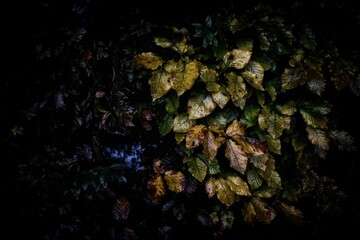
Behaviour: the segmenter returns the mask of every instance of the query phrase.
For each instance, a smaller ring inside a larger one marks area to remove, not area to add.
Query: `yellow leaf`
[[[252,52],[248,50],[236,49],[234,49],[230,52],[228,52],[224,55],[223,60],[226,66],[233,67],[237,69],[241,69],[245,67],[245,65],[249,62]]]
[[[164,183],[160,174],[158,174],[152,178],[148,183],[147,187],[149,191],[149,194],[152,200],[156,202],[157,201],[162,197],[165,193],[166,192]]]
[[[181,142],[185,139],[186,133],[181,133],[175,132],[175,138],[178,144],[179,143]]]
[[[207,116],[213,112],[217,106],[213,99],[211,95],[203,94],[198,93],[194,95],[189,98],[187,106],[188,111],[190,120],[191,119],[198,119],[203,118]]]
[[[161,70],[155,70],[152,74],[151,79],[150,77],[149,82],[151,94],[153,101],[154,101],[163,96],[171,89],[171,83],[170,78],[171,80],[171,74],[165,71]]]
[[[248,186],[247,183],[238,176],[227,176],[226,179],[229,186],[232,191],[238,195],[243,196],[251,196],[251,194]]]
[[[231,190],[226,180],[222,178],[218,178],[220,179],[215,179],[216,193],[217,197],[220,201],[222,203],[226,205],[226,206],[230,206],[234,203],[235,199],[235,193],[232,191]]]
[[[208,69],[205,65],[200,71],[200,78],[203,82],[207,83],[212,82],[216,82],[218,78],[219,74],[214,70],[212,69]]]
[[[185,187],[185,177],[183,173],[179,171],[167,170],[165,173],[164,177],[167,185],[170,190],[174,192],[180,192],[184,191]]]
[[[209,158],[211,160],[212,160],[216,157],[218,148],[222,145],[222,142],[216,139],[212,131],[208,130],[205,135],[205,137],[203,143],[203,154]]]
[[[193,85],[196,79],[198,78],[199,74],[199,70],[196,62],[190,62],[186,64],[184,69],[180,74],[176,75],[172,81],[172,88],[177,92],[178,96],[180,96],[186,91],[190,89]]]
[[[137,54],[134,58],[134,60],[136,64],[143,67],[147,69],[155,70],[160,66],[162,65],[164,61],[163,61],[161,57],[156,56],[154,53],[150,52],[143,52],[145,53]]]
[[[243,220],[247,223],[250,224],[254,223],[254,222],[256,218],[256,214],[255,209],[251,202],[247,202],[244,207],[242,211]]]
[[[226,89],[222,86],[221,86],[218,91],[214,92],[212,92],[212,97],[213,99],[220,108],[223,109],[229,100],[230,98],[230,96]]]
[[[244,174],[247,166],[248,159],[247,155],[243,149],[232,140],[230,139],[228,139],[226,143],[225,156],[226,158],[230,160],[230,166],[234,169],[238,171],[242,174]]]
[[[241,136],[245,135],[246,126],[241,123],[236,119],[227,127],[226,132],[226,134],[230,137],[236,136]]]
[[[251,85],[256,89],[263,91],[265,90],[262,85],[262,83],[264,76],[264,69],[261,64],[255,61],[249,61],[245,68],[245,71],[241,74],[244,79]]]
[[[256,139],[248,137],[235,137],[237,138],[232,138],[236,140],[236,141],[245,152],[249,154],[256,155],[261,155],[267,152],[267,147],[266,143],[260,141]]]
[[[227,90],[230,94],[231,98],[233,102],[244,97],[247,94],[246,85],[242,77],[237,75],[233,72],[231,72],[225,75],[225,76],[228,81]]]
[[[205,125],[199,124],[201,125],[196,125],[191,128],[186,134],[186,147],[189,149],[194,148],[201,145],[203,142],[205,138],[205,133],[206,129]]]

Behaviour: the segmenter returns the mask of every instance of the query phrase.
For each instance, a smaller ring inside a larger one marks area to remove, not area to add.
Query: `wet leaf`
[[[170,78],[171,80],[171,74],[165,71],[161,70],[155,70],[152,74],[151,79],[150,77],[149,82],[151,94],[153,101],[154,101],[165,95],[171,88],[171,83]]]
[[[230,124],[229,125],[226,130],[226,134],[230,137],[236,136],[241,136],[245,135],[245,133],[246,127],[236,119]]]
[[[150,198],[151,196],[152,201],[156,202],[157,201],[163,196],[164,196],[166,191],[165,189],[165,185],[162,179],[162,176],[158,174],[152,178],[148,183],[147,189],[148,187]]]
[[[173,128],[173,126],[174,118],[172,114],[166,114],[159,122],[159,131],[162,136],[164,136],[169,133],[170,133]]]
[[[231,189],[228,184],[226,180],[222,178],[218,178],[220,179],[215,179],[216,195],[220,202],[226,205],[226,206],[230,206],[234,203],[235,199],[235,194]]]
[[[247,183],[238,176],[227,176],[226,179],[227,183],[232,191],[238,195],[243,196],[251,196],[251,194],[248,186]]]
[[[330,141],[327,134],[324,130],[310,127],[311,126],[307,126],[306,129],[308,138],[312,144],[313,144],[324,150],[329,150],[329,143]]]
[[[220,108],[223,109],[227,103],[230,99],[230,95],[226,89],[225,87],[221,86],[219,90],[215,92],[212,92],[212,97],[213,99]]]
[[[203,154],[209,158],[211,160],[215,158],[216,157],[218,148],[222,145],[222,143],[221,139],[216,139],[212,131],[208,130],[206,133],[203,143]]]
[[[249,184],[251,189],[253,189],[253,190],[258,188],[262,185],[263,181],[263,180],[260,176],[255,169],[250,169],[247,173],[246,175],[248,184]]]
[[[246,85],[242,77],[233,72],[231,72],[225,75],[225,76],[228,81],[227,90],[230,94],[232,101],[235,101],[242,98],[247,94]]]
[[[185,177],[183,173],[179,171],[170,170],[166,170],[165,173],[164,178],[169,189],[174,192],[180,192],[184,191],[185,187]]]
[[[224,55],[223,60],[226,66],[227,65],[229,67],[233,67],[237,69],[241,69],[245,67],[245,65],[249,62],[252,52],[248,50],[236,49],[234,49],[230,52],[228,52]]]
[[[207,173],[207,166],[200,158],[196,157],[188,157],[184,162],[186,161],[188,164],[188,169],[194,178],[201,182],[203,181]]]
[[[304,219],[303,213],[302,213],[300,209],[299,209],[294,206],[287,204],[283,202],[279,204],[281,209],[289,220],[295,224],[299,225],[303,223]]]
[[[175,117],[173,124],[173,131],[177,133],[185,133],[189,131],[195,124],[196,122],[195,120],[189,119],[189,117],[188,113],[181,113]]]
[[[205,125],[199,124],[201,125],[196,125],[191,128],[186,134],[185,138],[186,142],[186,147],[189,149],[191,149],[199,146],[204,142],[206,129]]]
[[[243,209],[242,208],[242,213],[243,219],[246,223],[250,224],[254,223],[254,222],[256,218],[256,214],[255,209],[252,203],[250,202],[246,202]]]
[[[172,85],[171,87],[177,92],[178,96],[180,96],[186,91],[190,89],[193,85],[196,79],[198,78],[199,74],[199,70],[196,62],[192,62],[186,63],[185,66],[184,70],[180,73],[176,75],[175,74],[172,80]]]
[[[112,214],[113,216],[116,221],[125,221],[128,217],[130,210],[130,204],[128,200],[124,197],[122,196],[118,198],[115,203],[112,210]]]
[[[228,139],[226,142],[225,157],[230,160],[230,166],[241,173],[241,174],[245,174],[245,170],[246,170],[248,159],[247,155],[240,146],[235,143],[235,141]]]
[[[162,65],[164,61],[163,61],[161,57],[157,56],[152,52],[144,52],[140,54],[137,54],[134,58],[135,63],[138,65],[143,67],[147,69],[155,70],[160,66]]]
[[[255,61],[249,61],[244,70],[246,70],[245,71],[241,73],[242,77],[251,85],[256,89],[263,91],[265,90],[262,85],[262,83],[264,76],[264,69],[261,64]]]
[[[211,95],[197,93],[189,98],[187,106],[189,117],[189,119],[198,119],[203,118],[207,116],[213,112],[217,106],[213,99]]]

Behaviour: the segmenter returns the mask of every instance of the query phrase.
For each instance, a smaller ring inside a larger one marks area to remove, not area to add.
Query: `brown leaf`
[[[165,185],[160,174],[156,174],[148,183],[148,185],[147,187],[149,191],[150,196],[153,202],[157,202],[161,197],[165,195],[166,190],[165,189]]]
[[[130,209],[130,204],[128,200],[125,197],[121,196],[116,201],[113,207],[112,214],[115,220],[118,221],[125,221],[128,217]]]
[[[230,139],[228,139],[226,143],[225,156],[226,158],[230,160],[230,166],[241,173],[241,174],[245,174],[246,166],[247,168],[248,159],[247,155],[243,149],[232,140]]]
[[[246,126],[241,123],[236,119],[227,127],[226,132],[226,134],[230,137],[234,136],[236,135],[241,136],[245,135]]]
[[[201,125],[196,125],[191,128],[186,134],[186,147],[189,149],[194,148],[201,145],[203,142],[205,138],[205,132],[206,128],[205,125],[199,124]]]

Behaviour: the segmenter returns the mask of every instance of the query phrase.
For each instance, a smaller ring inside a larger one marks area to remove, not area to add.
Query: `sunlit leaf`
[[[218,178],[220,179],[215,179],[216,195],[220,202],[226,205],[226,206],[230,206],[234,203],[235,199],[235,194],[231,189],[228,184],[226,180],[222,178]]]
[[[227,176],[226,179],[227,183],[232,191],[238,195],[243,196],[251,196],[251,194],[248,186],[247,183],[238,176]]]
[[[199,146],[204,142],[206,129],[205,125],[199,124],[201,125],[196,125],[191,128],[186,134],[186,147],[189,149],[194,148]]]
[[[304,219],[303,213],[302,213],[300,209],[299,209],[294,206],[287,204],[283,202],[279,204],[281,209],[289,220],[295,224],[299,225],[303,223]]]
[[[254,222],[256,218],[256,214],[255,209],[252,203],[250,202],[246,202],[243,209],[242,208],[242,213],[243,219],[246,223],[250,224],[254,223]]]
[[[219,90],[220,91],[214,92],[212,93],[212,97],[213,99],[220,108],[223,109],[227,103],[230,99],[230,95],[226,89],[225,87],[221,86]]]
[[[230,94],[232,101],[235,101],[242,98],[247,94],[246,85],[242,77],[233,72],[231,72],[225,75],[225,76],[228,81],[227,90]]]
[[[235,141],[228,139],[226,142],[225,157],[230,160],[230,166],[241,173],[241,174],[245,174],[245,170],[246,170],[248,159],[247,155],[240,146],[235,143]]]
[[[258,188],[262,185],[263,181],[263,180],[260,176],[255,169],[252,169],[248,170],[246,175],[248,184],[249,184],[251,189],[253,189],[253,190]]]
[[[164,179],[165,179],[167,186],[171,191],[176,192],[180,192],[184,191],[185,187],[185,177],[183,173],[179,171],[168,170],[166,171],[165,172]]]
[[[266,224],[270,224],[273,219],[274,219],[275,215],[273,211],[268,205],[267,203],[256,197],[252,197],[254,198],[251,198],[251,202],[254,207],[256,214],[256,219],[261,222]]]
[[[215,158],[216,157],[218,148],[222,145],[222,143],[221,139],[216,139],[212,131],[208,130],[206,133],[203,143],[203,154],[209,158],[211,160]]]
[[[213,69],[209,69],[206,67],[205,67],[200,70],[200,78],[203,82],[208,83],[212,82],[216,82],[219,76],[219,74]]]
[[[246,135],[245,134],[246,127],[236,119],[230,124],[229,124],[226,130],[226,134],[230,137],[237,135],[240,136]]]
[[[245,71],[241,73],[242,77],[251,85],[256,89],[263,91],[265,90],[262,85],[262,83],[264,76],[264,69],[261,64],[255,61],[249,61],[249,62],[245,67]]]
[[[152,74],[151,79],[150,77],[149,82],[151,94],[153,101],[154,101],[163,96],[171,89],[171,83],[170,78],[171,80],[171,74],[166,71],[160,70],[155,70]]]
[[[216,193],[216,179],[212,177],[211,177],[206,181],[205,186],[205,188],[209,198],[213,197]]]
[[[134,58],[135,63],[138,65],[143,67],[147,69],[155,70],[160,66],[162,65],[164,61],[163,61],[161,57],[156,56],[154,53],[150,52],[144,52],[140,54],[137,54]]]
[[[230,52],[228,52],[224,55],[223,60],[226,66],[227,65],[229,67],[233,67],[237,69],[241,69],[245,67],[245,65],[249,62],[252,52],[248,50],[236,49],[234,49]]]
[[[174,75],[173,74],[173,78],[171,81],[172,85],[171,87],[177,92],[178,96],[180,96],[186,91],[190,89],[193,85],[196,79],[198,78],[199,74],[199,70],[196,62],[192,62],[186,63],[184,69],[180,74]]]
[[[170,96],[166,98],[166,108],[167,112],[173,114],[177,114],[179,106],[180,106],[179,97],[173,92],[172,92],[168,95]]]
[[[162,179],[162,176],[158,174],[159,175],[154,176],[148,183],[147,187],[149,191],[149,194],[151,198],[154,202],[158,201],[161,197],[165,195],[166,189],[165,190],[165,185]]]
[[[213,99],[211,95],[203,94],[198,93],[190,97],[188,101],[187,108],[190,120],[191,119],[197,119],[202,118],[212,113],[216,107],[217,106]]]
[[[160,37],[155,37],[154,40],[156,45],[164,48],[170,48],[172,46],[172,42],[169,39]]]
[[[219,83],[215,82],[207,82],[206,85],[206,90],[212,93],[214,93],[219,92],[222,87]]]
[[[162,136],[164,136],[169,133],[170,133],[173,128],[173,124],[174,118],[172,114],[166,114],[159,122],[159,131]]]
[[[115,203],[112,210],[112,214],[115,220],[118,221],[125,221],[128,217],[130,210],[130,202],[124,197],[122,196],[118,198]]]
[[[177,115],[174,120],[173,125],[173,131],[177,133],[185,133],[190,130],[190,128],[194,126],[196,122],[195,120],[189,119],[189,117],[188,113],[182,113],[178,115]]]
[[[302,68],[298,67],[299,68],[286,68],[283,73],[281,77],[281,83],[282,89],[287,90],[289,90],[297,87],[303,85],[306,81],[304,77],[304,71]]]
[[[308,110],[306,109],[300,109],[301,116],[302,116],[307,125],[312,126],[310,127],[317,128],[326,129],[327,127],[327,118],[315,112],[306,111]]]
[[[188,157],[188,159],[186,160],[188,164],[188,169],[194,178],[201,182],[203,181],[207,173],[207,166],[200,158],[196,157]]]
[[[253,196],[255,196],[261,198],[270,198],[274,196],[276,192],[275,193],[275,189],[268,187],[264,186],[266,187],[261,187],[263,188],[256,190],[258,191],[253,192]]]
[[[308,138],[312,144],[313,144],[325,150],[329,150],[329,143],[330,141],[327,134],[324,130],[310,127],[311,126],[307,126],[306,129]]]
[[[297,111],[296,104],[294,101],[291,100],[289,101],[280,108],[280,112],[285,115],[290,116],[291,116]]]

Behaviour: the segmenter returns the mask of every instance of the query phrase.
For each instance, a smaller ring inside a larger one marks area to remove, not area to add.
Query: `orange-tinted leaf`
[[[130,210],[130,204],[128,200],[125,197],[121,196],[116,201],[113,207],[112,214],[115,220],[118,221],[125,221],[128,217]]]
[[[241,173],[242,174],[244,174],[247,166],[248,159],[247,155],[240,146],[235,143],[235,141],[228,139],[226,143],[225,156],[226,158],[230,160],[230,166]]]
[[[267,144],[260,141],[254,138],[246,137],[237,137],[233,139],[235,139],[238,145],[242,146],[241,147],[246,153],[256,155],[261,155],[267,152]]]
[[[201,145],[204,141],[205,137],[205,133],[206,129],[205,125],[199,124],[201,125],[196,125],[191,128],[186,134],[186,147],[189,149],[197,147]]]
[[[185,177],[183,173],[179,171],[167,170],[164,177],[167,185],[170,190],[174,192],[180,192],[184,191],[185,187]]]
[[[148,186],[147,187],[149,191],[150,196],[152,200],[152,201],[156,202],[164,195],[165,195],[166,190],[165,189],[165,185],[160,174],[159,174],[155,176],[148,182]]]
[[[230,137],[237,136],[235,135],[241,136],[245,135],[246,126],[241,123],[236,119],[227,127],[226,132],[226,134]]]

